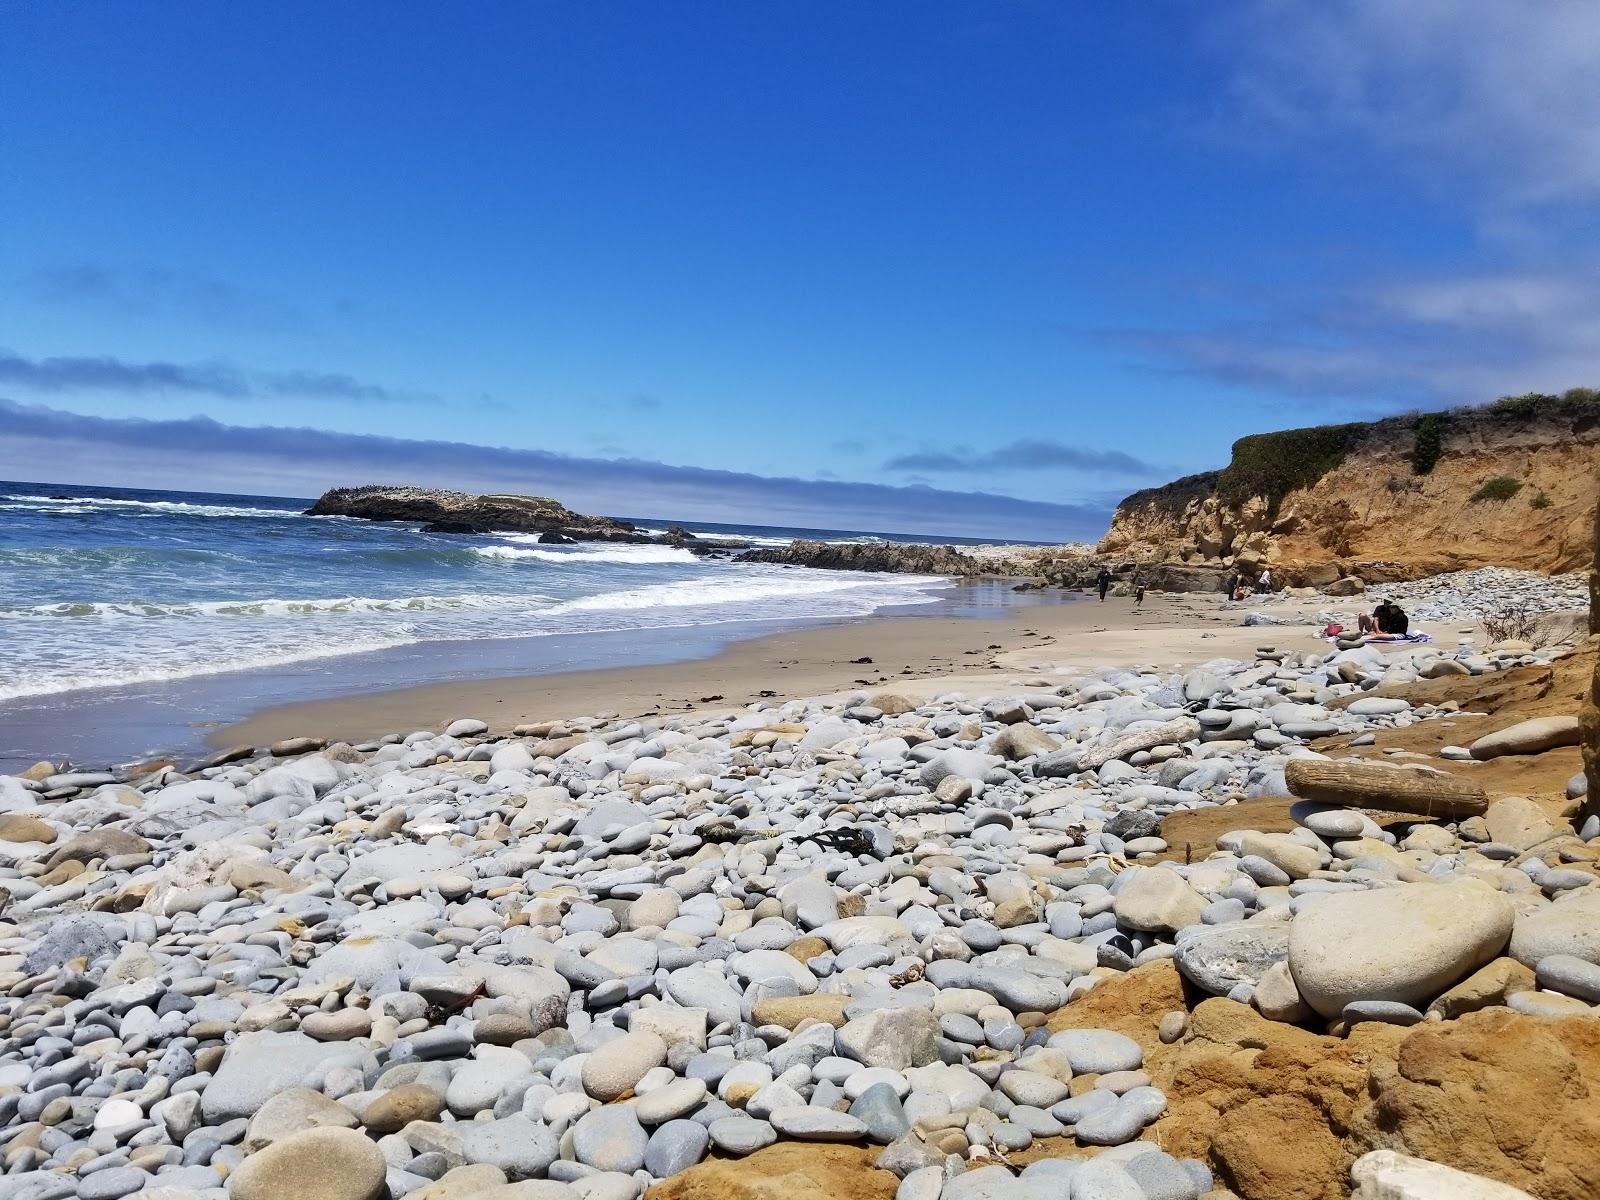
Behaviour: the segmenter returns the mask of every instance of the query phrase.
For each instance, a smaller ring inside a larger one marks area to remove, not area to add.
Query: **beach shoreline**
[[[772,632],[722,645],[709,654],[661,663],[438,682],[270,706],[207,735],[210,746],[261,745],[300,735],[355,742],[441,726],[466,715],[487,721],[494,730],[605,713],[633,717],[724,711],[758,701],[817,697],[864,689],[927,697],[944,690],[993,687],[1053,673],[1141,665],[1165,669],[1190,667],[1215,658],[1250,658],[1259,645],[1299,651],[1323,648],[1309,610],[1329,608],[1329,602],[1277,602],[1286,624],[1262,628],[1241,625],[1249,605],[1225,606],[1216,595],[1150,593],[1140,608],[1128,597],[1066,596],[1066,602],[1037,604],[974,615],[887,615]]]

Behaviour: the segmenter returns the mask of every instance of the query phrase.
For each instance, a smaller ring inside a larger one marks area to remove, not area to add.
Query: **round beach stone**
[[[1070,1093],[1068,1085],[1048,1075],[1025,1069],[1007,1070],[1000,1078],[997,1085],[998,1090],[1015,1103],[1047,1109],[1065,1098]]]
[[[634,1110],[641,1123],[653,1126],[685,1116],[703,1104],[708,1094],[706,1083],[700,1079],[686,1078],[669,1083],[640,1097],[634,1104]]]
[[[667,1122],[656,1129],[650,1138],[646,1153],[645,1167],[656,1179],[664,1179],[696,1164],[704,1157],[709,1144],[709,1134],[706,1126],[697,1121],[679,1119]]]
[[[615,1100],[632,1090],[648,1071],[667,1062],[667,1045],[657,1034],[646,1032],[626,1033],[587,1055],[582,1068],[582,1083],[586,1093],[603,1102]]]
[[[1142,931],[1170,933],[1199,922],[1208,904],[1175,870],[1164,867],[1130,869],[1121,875],[1113,906],[1118,923],[1128,928]]]
[[[367,1105],[363,1115],[363,1123],[369,1131],[379,1134],[397,1133],[412,1121],[436,1121],[444,1106],[443,1097],[434,1089],[418,1082],[398,1086],[378,1094]]]
[[[357,1131],[347,1129],[319,1128],[292,1134],[245,1158],[234,1170],[229,1179],[230,1200],[376,1200],[384,1191],[387,1165],[376,1144]]]
[[[1473,879],[1436,884],[1416,884],[1323,896],[1302,909],[1291,924],[1288,963],[1295,983],[1303,999],[1323,1017],[1337,1017],[1352,1001],[1389,1000],[1422,1007],[1449,986],[1494,958],[1507,943],[1516,913],[1506,896]]]
[[[1481,761],[1509,755],[1522,755],[1535,754],[1559,747],[1578,745],[1582,737],[1579,719],[1576,715],[1557,715],[1523,721],[1475,740],[1469,748],[1474,758]]]
[[[648,1146],[648,1136],[631,1107],[609,1105],[591,1111],[578,1120],[572,1130],[573,1150],[579,1161],[598,1170],[630,1173],[643,1167]]]
[[[355,1116],[348,1108],[311,1089],[292,1088],[273,1096],[250,1118],[243,1143],[247,1153],[253,1153],[303,1130],[320,1127],[353,1128],[357,1123]]]
[[[1593,1004],[1600,1004],[1600,966],[1573,955],[1557,954],[1540,960],[1536,969],[1536,978],[1539,986]]]
[[[868,1130],[865,1122],[851,1115],[809,1105],[782,1108],[772,1113],[769,1123],[784,1136],[800,1140],[823,1141],[854,1141],[864,1139]]]
[[[1143,1063],[1143,1051],[1133,1039],[1113,1030],[1064,1030],[1051,1036],[1048,1044],[1065,1052],[1074,1074],[1101,1074],[1139,1069]]]
[[[1553,902],[1518,916],[1511,936],[1510,955],[1526,966],[1536,968],[1543,959],[1555,955],[1570,955],[1600,966],[1600,887],[1571,891]]]
[[[742,1156],[772,1144],[777,1138],[776,1130],[768,1122],[742,1115],[719,1118],[708,1126],[709,1139],[720,1149],[727,1153]]]

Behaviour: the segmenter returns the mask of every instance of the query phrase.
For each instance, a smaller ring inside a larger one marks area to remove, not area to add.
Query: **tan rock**
[[[54,843],[57,839],[57,832],[53,826],[35,816],[23,813],[7,813],[0,816],[0,841],[11,843]]]
[[[1534,971],[1512,958],[1502,956],[1484,966],[1441,995],[1430,1004],[1428,1010],[1449,1020],[1491,1006],[1503,1005],[1509,995],[1535,987]]]
[[[1024,759],[1034,755],[1049,753],[1062,748],[1060,739],[1031,724],[1013,724],[998,732],[991,741],[992,751],[1011,761]]]
[[[58,846],[46,864],[53,868],[66,861],[88,862],[97,859],[105,859],[119,855],[145,853],[150,850],[150,845],[145,839],[124,830],[101,828],[77,834]]]
[[[376,1144],[360,1133],[350,1129],[316,1128],[292,1134],[245,1158],[228,1179],[231,1200],[375,1200],[384,1193],[386,1163]]]
[[[505,1185],[507,1181],[505,1172],[491,1164],[469,1164],[449,1170],[435,1182],[416,1192],[408,1193],[407,1200],[479,1200],[491,1191]]]
[[[1241,840],[1241,851],[1243,855],[1259,856],[1285,872],[1293,879],[1307,878],[1323,865],[1323,854],[1291,835],[1249,832]]]
[[[781,997],[767,997],[756,1002],[753,1013],[756,1025],[777,1025],[792,1030],[804,1020],[809,1019],[825,1022],[837,1028],[842,1027],[846,1022],[844,1011],[851,998],[845,994],[815,993],[807,996]]]
[[[433,1089],[422,1084],[410,1083],[393,1088],[380,1094],[369,1103],[364,1114],[364,1123],[367,1129],[378,1134],[397,1133],[412,1121],[436,1121],[443,1109],[443,1097]],[[495,1182],[505,1182],[503,1177]]]
[[[1581,735],[1579,717],[1562,715],[1536,718],[1518,723],[1475,740],[1469,748],[1474,759],[1487,760],[1507,755],[1524,755],[1541,753],[1554,748],[1579,744]]]
[[[247,1153],[253,1153],[308,1128],[354,1128],[358,1121],[349,1109],[312,1088],[289,1088],[273,1096],[249,1119],[243,1146]]]
[[[1511,846],[1519,850],[1526,850],[1542,842],[1572,831],[1555,824],[1537,803],[1525,797],[1506,797],[1491,804],[1483,815],[1492,841]]]

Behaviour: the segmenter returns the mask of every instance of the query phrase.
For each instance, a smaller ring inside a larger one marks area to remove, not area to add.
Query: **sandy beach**
[[[1273,602],[1273,616],[1294,623],[1269,627],[1243,627],[1249,604],[1226,605],[1210,594],[1148,594],[1141,608],[1130,598],[1113,596],[1101,604],[1092,595],[978,617],[886,617],[779,633],[734,644],[708,657],[654,665],[439,683],[271,707],[208,736],[213,747],[267,743],[304,734],[354,743],[396,732],[439,727],[466,714],[487,721],[495,729],[604,712],[629,717],[732,709],[756,700],[827,696],[860,688],[890,688],[915,698],[973,686],[990,687],[1058,672],[1114,666],[1188,667],[1216,658],[1250,658],[1259,646],[1305,651],[1325,647],[1310,617],[1335,605],[1327,599]],[[1341,607],[1356,612],[1360,602],[1344,601]]]

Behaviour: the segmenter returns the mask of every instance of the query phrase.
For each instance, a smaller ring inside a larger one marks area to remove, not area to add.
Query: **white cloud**
[[[1466,184],[1490,208],[1586,203],[1600,196],[1600,88],[1595,81],[1600,52],[1600,5],[1591,0],[1251,0],[1212,28],[1218,45],[1232,66],[1228,92],[1232,117],[1244,117],[1254,128],[1320,143],[1351,136],[1391,156],[1398,166],[1445,190]]]

